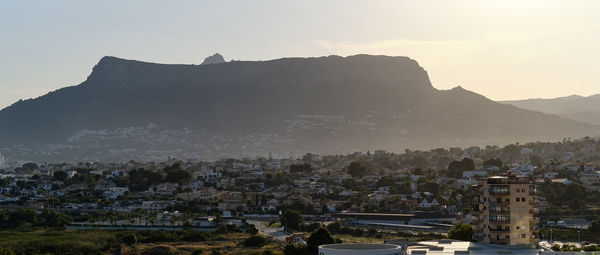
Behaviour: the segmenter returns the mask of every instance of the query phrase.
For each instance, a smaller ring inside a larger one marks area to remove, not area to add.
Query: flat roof
[[[450,240],[439,240],[437,241],[425,241],[419,242],[415,245],[409,245],[407,248],[407,254],[412,255],[454,255],[458,254],[481,255],[495,255],[502,254],[525,255],[538,255],[539,250],[534,248],[503,245],[496,245],[466,241]]]
[[[377,213],[357,213],[347,212],[344,212],[340,213],[332,213],[332,215],[345,215],[364,216],[386,216],[405,217],[413,217],[416,215],[412,214],[395,214]]]
[[[396,245],[392,244],[371,244],[363,243],[347,244],[341,243],[343,244],[331,244],[321,245],[319,248],[335,250],[379,250],[386,249],[384,250],[393,249],[401,249],[401,246]]]

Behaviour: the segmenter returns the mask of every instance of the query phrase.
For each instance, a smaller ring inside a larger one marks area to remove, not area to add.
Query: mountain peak
[[[203,65],[212,64],[216,64],[225,63],[225,61],[222,55],[218,53],[216,53],[213,55],[205,58],[205,59],[202,64]]]

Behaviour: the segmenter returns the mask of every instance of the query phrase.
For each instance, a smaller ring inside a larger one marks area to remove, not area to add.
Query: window
[[[510,198],[506,198],[505,201],[507,203],[511,202],[510,201]]]
[[[519,193],[520,191],[520,189],[516,189],[516,193]]]
[[[522,234],[522,236],[521,236],[523,239],[526,238],[526,234]]]
[[[516,202],[519,202],[520,200],[521,199],[517,197],[516,200]]]
[[[523,197],[521,198],[522,202],[525,202],[525,197]]]
[[[519,230],[520,228],[520,226],[516,226],[516,229]]]

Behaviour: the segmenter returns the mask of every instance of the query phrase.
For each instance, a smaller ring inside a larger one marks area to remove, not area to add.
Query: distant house
[[[439,206],[439,204],[437,200],[435,198],[430,202],[425,198],[419,203],[419,207],[424,208],[429,208],[437,206]]]
[[[552,179],[557,178],[555,177],[559,174],[556,172],[546,172],[548,173],[544,173],[543,176],[546,179]]]
[[[565,185],[567,185],[572,183],[574,183],[566,178],[560,178],[558,179],[552,179],[551,182],[553,183],[557,183]]]
[[[484,165],[483,168],[484,170],[489,171],[499,171],[500,169],[500,167],[493,165]]]
[[[116,199],[120,196],[129,191],[128,187],[109,187],[111,188],[107,188],[104,192],[104,196],[108,199],[112,199],[112,200]]]
[[[522,148],[520,153],[522,154],[520,155],[528,155],[533,154],[534,150],[535,149],[531,148],[525,147],[527,148]]]
[[[168,201],[143,201],[142,204],[142,208],[147,210],[150,211],[163,211],[169,207],[170,206],[170,202]]]
[[[477,176],[479,176],[483,177],[488,175],[488,172],[486,171],[463,171],[463,177],[465,178],[469,178]]]
[[[173,194],[177,189],[179,185],[178,183],[160,183],[149,188],[149,193],[153,194],[168,195]]]

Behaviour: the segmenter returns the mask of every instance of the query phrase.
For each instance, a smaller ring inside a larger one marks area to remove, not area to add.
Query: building
[[[3,155],[1,153],[0,156],[0,169],[4,169],[6,166],[5,159]]]
[[[406,249],[406,254],[411,255],[452,255],[450,254],[459,255],[497,255],[501,254],[522,255],[543,255],[547,254],[551,255],[552,251],[548,251],[542,252],[535,248],[527,247],[520,247],[504,246],[489,244],[478,242],[474,242],[451,240],[431,240],[429,241],[422,241],[417,243],[409,244]],[[406,240],[386,240],[385,243],[395,243],[401,245],[406,245]]]
[[[401,246],[393,244],[368,244],[364,243],[350,244],[345,244],[328,244],[319,246],[318,254],[327,255],[401,255],[406,254],[404,249]]]
[[[525,176],[517,176],[510,172],[503,176],[496,176],[481,180],[474,187],[474,204],[473,209],[477,214],[477,219],[474,223],[474,239],[480,241],[494,244],[513,245],[527,245],[536,244],[538,240],[538,230],[539,220],[534,217],[537,212],[535,207],[536,199],[536,185]]]

